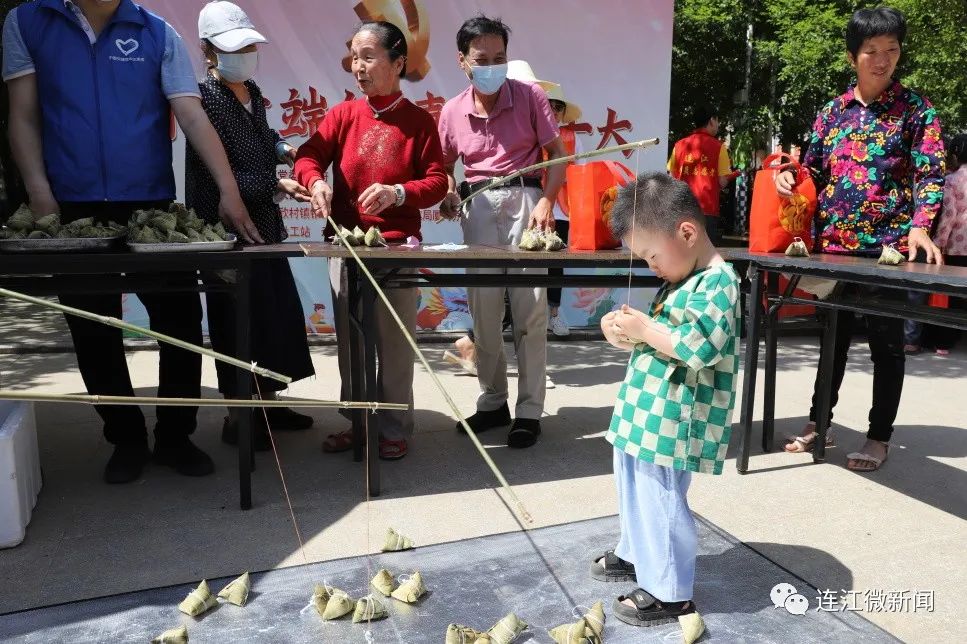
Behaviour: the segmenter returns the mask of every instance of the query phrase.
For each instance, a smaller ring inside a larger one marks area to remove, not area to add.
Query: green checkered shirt
[[[606,438],[616,448],[645,461],[682,470],[721,474],[730,437],[738,368],[739,279],[730,264],[720,264],[697,272],[678,285],[663,285],[648,313],[656,320],[669,328],[676,356],[668,357],[645,344],[638,345],[631,356],[625,379],[619,391],[612,420]]]

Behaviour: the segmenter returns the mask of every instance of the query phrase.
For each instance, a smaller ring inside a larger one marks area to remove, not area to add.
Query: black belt
[[[493,178],[471,183],[464,181],[460,183],[459,192],[462,199],[466,199],[471,194],[479,190],[489,187],[498,180]],[[528,177],[524,176],[506,182],[499,185],[499,187],[516,187],[535,188],[542,189],[543,187],[540,177]]]

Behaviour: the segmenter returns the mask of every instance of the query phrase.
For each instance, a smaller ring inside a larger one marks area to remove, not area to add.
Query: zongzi
[[[400,534],[394,529],[389,527],[381,550],[384,552],[409,550],[415,547],[412,540]]]
[[[364,245],[366,238],[366,233],[357,225],[351,232],[353,238],[356,246]]]
[[[27,235],[27,239],[50,239],[51,235],[46,232],[39,230],[34,230]]]
[[[250,573],[246,572],[228,584],[218,593],[218,597],[222,598],[237,606],[245,606],[251,587]]]
[[[178,607],[180,611],[194,617],[200,615],[209,610],[217,605],[217,598],[211,594],[209,587],[206,580],[202,580],[198,587],[190,592]]]
[[[379,228],[373,225],[366,233],[364,237],[364,242],[367,247],[372,247],[385,246],[386,244],[385,240],[383,237]]]
[[[385,569],[381,569],[374,577],[371,581],[371,586],[385,596],[390,596],[396,588],[396,581],[390,572]]]
[[[552,638],[558,644],[588,644],[589,640],[586,633],[588,626],[586,620],[582,617],[576,622],[563,624],[550,630],[549,633]]]
[[[519,245],[519,248],[530,251],[538,251],[544,249],[544,241],[542,232],[537,229],[527,229],[522,235],[521,241]]]
[[[678,617],[682,632],[684,644],[692,644],[700,638],[705,631],[705,625],[703,620],[698,612],[692,612]]]
[[[366,621],[373,621],[386,618],[388,613],[384,605],[376,598],[371,594],[359,599],[356,603],[352,619],[353,623],[358,623]]]
[[[556,231],[551,231],[544,234],[544,249],[547,251],[558,251],[564,249],[564,243]]]
[[[341,590],[333,588],[328,588],[330,596],[326,604],[325,610],[322,615],[323,619],[328,620],[337,619],[344,616],[353,611],[354,607],[354,602],[347,593]]]
[[[423,581],[422,576],[419,572],[414,572],[412,576],[391,593],[392,597],[406,603],[413,603],[419,600],[427,591]]]
[[[603,639],[603,633],[605,625],[605,615],[603,602],[597,601],[583,617],[587,624],[589,640],[594,644],[599,644]]]
[[[499,621],[487,631],[491,638],[494,644],[511,644],[524,630],[528,628],[528,624],[522,621],[515,613],[511,612]]]
[[[895,266],[904,262],[905,258],[903,254],[895,248],[891,246],[883,246],[881,254],[877,262],[878,264],[891,265]]]
[[[445,644],[490,644],[491,640],[489,634],[478,631],[468,626],[450,623],[447,628]]]
[[[327,604],[331,596],[331,589],[327,586],[316,584],[314,588],[313,594],[310,600],[321,617],[325,612]]]
[[[35,218],[33,213],[27,205],[23,204],[9,217],[6,223],[7,227],[17,231],[26,233],[33,230]]]
[[[181,627],[168,630],[151,640],[151,644],[187,644],[189,640],[188,632],[186,626],[182,625]]]
[[[34,225],[36,230],[42,231],[50,235],[54,235],[60,227],[60,216],[57,214],[50,214],[45,216],[44,216],[37,220]]]
[[[809,257],[809,252],[804,242],[801,238],[797,237],[790,244],[785,251],[785,255],[796,257]]]

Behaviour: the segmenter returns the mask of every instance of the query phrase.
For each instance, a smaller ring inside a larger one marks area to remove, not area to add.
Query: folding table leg
[[[767,453],[772,451],[773,447],[775,410],[777,347],[778,336],[777,332],[778,310],[773,311],[771,305],[767,301],[766,308],[766,315],[764,320],[765,332],[764,404],[761,442],[763,451]],[[770,271],[767,275],[767,294],[773,296],[778,294],[778,284],[779,274]]]
[[[346,261],[347,283],[347,299],[349,315],[349,328],[350,368],[349,373],[343,375],[349,378],[350,386],[350,397],[354,402],[363,400],[364,371],[362,350],[363,336],[360,317],[360,274],[357,266],[354,261]],[[364,459],[365,439],[365,411],[356,409],[351,410],[353,442],[353,458],[355,462],[360,462]]]
[[[826,437],[828,433],[831,402],[831,395],[838,315],[838,310],[830,308],[828,312],[826,324],[823,335],[818,378],[820,385],[816,424],[817,436],[814,443],[813,458],[814,463],[821,463],[825,461]]]
[[[753,264],[749,267],[750,291],[747,302],[748,308],[746,334],[746,349],[740,421],[741,430],[739,455],[736,463],[738,471],[743,474],[747,472],[748,468],[755,397],[756,373],[758,366],[759,340],[761,325],[763,286],[762,272]]]
[[[247,362],[251,360],[250,343],[250,263],[241,262],[235,270],[235,283],[234,287],[236,352],[238,359]],[[238,430],[238,454],[240,506],[243,511],[252,508],[251,473],[254,468],[254,452],[253,447],[252,416],[251,410],[240,407],[234,415]],[[251,373],[238,370],[236,397],[243,400],[251,399]]]
[[[361,292],[363,313],[362,318],[363,355],[365,363],[363,372],[365,376],[365,401],[378,401],[377,372],[376,339],[377,328],[376,321],[376,292],[369,280],[361,281]],[[367,417],[367,439],[368,443],[367,454],[368,483],[370,496],[380,496],[380,476],[378,454],[379,427],[377,414],[366,411]]]

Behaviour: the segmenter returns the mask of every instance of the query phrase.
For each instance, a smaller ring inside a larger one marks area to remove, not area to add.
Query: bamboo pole
[[[155,331],[128,323],[113,317],[100,315],[72,307],[6,289],[0,287],[0,295],[48,308],[148,337],[209,357],[263,377],[278,381],[287,384],[291,383],[291,378],[282,374],[260,367],[254,363],[247,363],[237,359],[200,346],[195,345]]]
[[[656,145],[660,142],[660,138],[651,138],[581,153],[537,163],[517,171],[505,177],[496,178],[488,185],[471,193],[468,197],[462,200],[456,208],[457,211],[476,196],[487,190],[497,187],[520,177],[551,166],[563,164],[616,152],[634,149],[642,149]]]
[[[469,426],[459,409],[418,347],[416,342],[409,330],[402,321],[380,286],[352,246],[348,243],[340,226],[332,225],[343,246],[348,250],[379,296],[398,325],[414,353],[429,374],[434,383],[457,418],[479,453],[507,494],[516,504],[522,519],[529,524],[533,523],[533,519],[498,467],[487,453],[474,432]]]
[[[392,410],[405,411],[410,406],[400,403],[363,402],[355,401],[335,401],[294,398],[261,400],[224,399],[202,398],[197,399],[187,398],[133,397],[121,396],[66,394],[53,394],[4,390],[0,390],[0,400],[40,402],[76,403],[94,405],[144,405],[253,408],[274,407],[364,409],[373,411],[382,410]]]

